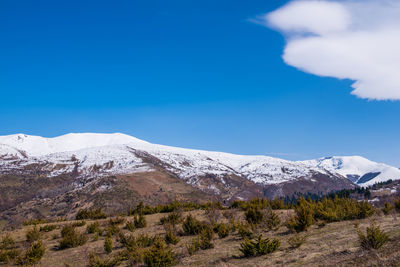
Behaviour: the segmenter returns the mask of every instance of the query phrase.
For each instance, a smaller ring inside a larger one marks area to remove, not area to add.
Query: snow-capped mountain
[[[384,182],[390,180],[400,180],[400,169],[382,163],[378,163],[374,162],[362,157],[358,156],[336,156],[334,157],[328,157],[315,160],[306,161],[302,162],[313,167],[317,167],[322,168],[329,171],[338,173],[346,177],[355,183],[359,185],[365,186],[369,186],[379,182]]]
[[[143,153],[157,159],[165,168],[190,184],[196,185],[202,176],[213,175],[220,178],[222,184],[225,174],[241,176],[255,183],[264,185],[285,183],[300,178],[311,179],[317,173],[334,176],[343,176],[360,185],[367,185],[392,179],[400,179],[400,170],[385,164],[375,163],[359,156],[347,157],[333,157],[307,161],[299,161],[295,162],[266,156],[245,156],[219,152],[214,152],[179,148],[154,144],[121,133],[109,134],[101,134],[87,133],[71,134],[50,138],[20,134],[4,136],[0,136],[0,171],[7,171],[34,163],[47,162],[45,167],[52,176],[71,171],[78,167],[80,173],[89,176],[96,169],[96,175],[125,174],[152,171],[155,167],[143,161]]]
[[[69,134],[53,138],[46,138],[21,134],[0,136],[0,218],[14,222],[23,219],[27,216],[64,216],[75,212],[82,207],[92,207],[101,208],[111,213],[125,212],[141,200],[153,205],[176,200],[197,201],[217,200],[230,202],[239,199],[249,199],[255,197],[275,197],[292,196],[301,193],[323,194],[337,190],[353,188],[358,184],[367,185],[391,179],[400,179],[400,170],[384,164],[379,164],[360,157],[337,157],[295,162],[266,156],[245,156],[226,153],[186,149],[154,144],[123,134],[103,134],[83,133],[81,134]]]

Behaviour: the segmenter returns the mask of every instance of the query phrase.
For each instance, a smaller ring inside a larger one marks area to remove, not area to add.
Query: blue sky
[[[302,72],[283,63],[282,56],[285,39],[279,32],[249,21],[258,15],[273,11],[286,3],[278,0],[218,1],[160,1],[145,0],[125,1],[19,1],[5,0],[0,2],[0,92],[0,135],[22,133],[51,137],[71,132],[122,132],[151,142],[183,147],[247,154],[263,154],[298,160],[334,155],[358,155],[400,166],[400,142],[398,137],[400,108],[400,102],[367,100],[350,95],[352,81],[320,77]]]

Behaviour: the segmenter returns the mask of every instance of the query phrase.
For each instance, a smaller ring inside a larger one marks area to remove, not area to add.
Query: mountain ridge
[[[292,161],[266,156],[246,156],[220,152],[189,149],[153,144],[125,134],[109,134],[75,133],[52,138],[20,134],[4,136],[0,136],[0,218],[10,222],[15,222],[27,217],[65,216],[87,207],[103,208],[110,213],[125,212],[143,200],[146,204],[155,205],[178,200],[200,202],[214,200],[230,203],[236,200],[246,200],[256,197],[274,198],[295,196],[301,194],[313,194],[322,195],[338,190],[355,188],[357,181],[372,183],[375,179],[384,180],[385,170],[393,176],[386,178],[397,178],[397,174],[391,166],[372,162],[362,158],[355,161],[349,161],[342,157],[336,157],[333,163],[326,158],[308,161]],[[357,179],[349,179],[347,171],[352,170],[347,164],[353,164],[361,161],[368,164],[356,172]],[[370,170],[382,172],[370,174]]]
[[[100,133],[70,133],[52,138],[20,134],[0,136],[0,155],[15,156],[19,158],[35,158],[40,160],[53,161],[65,160],[69,157],[81,156],[83,160],[83,165],[105,164],[108,156],[110,160],[122,161],[120,169],[114,171],[122,173],[131,172],[123,170],[124,166],[135,163],[140,165],[140,160],[134,160],[131,149],[145,151],[167,162],[178,169],[185,169],[181,167],[190,163],[196,165],[186,169],[186,172],[190,169],[195,170],[195,174],[181,172],[186,178],[200,173],[203,174],[207,171],[198,171],[199,169],[206,168],[209,172],[217,175],[221,172],[230,172],[245,173],[247,178],[257,183],[272,184],[288,181],[295,177],[307,176],[313,171],[326,173],[330,172],[341,175],[356,183],[366,174],[378,174],[374,177],[359,184],[367,186],[377,182],[381,182],[391,179],[400,179],[400,170],[386,164],[373,162],[360,156],[337,156],[301,161],[292,161],[261,155],[240,155],[222,152],[190,149],[155,144],[121,133],[104,134]],[[268,174],[264,170],[268,168]]]

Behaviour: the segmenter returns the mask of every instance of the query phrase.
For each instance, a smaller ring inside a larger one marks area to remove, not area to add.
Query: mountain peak
[[[0,143],[7,145],[26,152],[29,156],[40,156],[60,152],[72,151],[89,148],[114,145],[133,144],[148,144],[148,142],[139,139],[122,133],[69,133],[67,134],[51,138],[22,134],[17,134],[4,136],[0,136]]]

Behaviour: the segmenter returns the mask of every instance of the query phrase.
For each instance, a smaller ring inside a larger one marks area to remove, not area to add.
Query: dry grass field
[[[236,231],[224,238],[220,238],[215,234],[212,241],[214,248],[198,251],[190,256],[186,246],[191,243],[195,236],[180,236],[180,242],[175,245],[170,245],[176,256],[176,266],[310,266],[400,266],[400,216],[395,213],[385,216],[379,212],[373,216],[367,219],[338,222],[321,225],[314,225],[303,234],[307,236],[305,243],[298,248],[291,248],[288,241],[294,234],[289,232],[286,226],[282,224],[277,230],[269,231],[261,229],[259,233],[265,237],[278,238],[281,244],[278,250],[270,254],[258,257],[244,258],[239,250],[242,239]],[[55,230],[48,232],[41,232],[40,237],[46,248],[46,253],[36,266],[88,266],[88,255],[93,252],[101,258],[109,258],[121,252],[123,247],[118,240],[118,235],[113,236],[113,250],[111,254],[107,254],[104,249],[105,234],[99,236],[98,240],[95,240],[94,234],[88,234],[88,240],[84,245],[73,248],[58,250],[58,246],[61,235],[62,226],[72,221],[52,223],[58,226]],[[361,230],[365,229],[373,219],[389,236],[389,242],[378,250],[365,250],[360,247],[357,233],[354,225],[358,223]],[[143,233],[164,236],[165,230],[160,223],[160,218],[169,214],[160,214],[146,215],[147,227],[136,229],[133,234],[137,236]],[[16,242],[16,246],[23,250],[29,246],[25,236],[27,230],[34,226],[24,226],[12,231],[0,233],[3,237],[8,232]],[[275,210],[283,223],[294,212],[290,210]],[[184,216],[190,213],[200,220],[207,220],[204,210],[184,212]],[[234,218],[244,220],[244,211],[234,210]],[[86,225],[77,227],[77,231],[84,233],[92,220],[86,220]],[[107,227],[108,219],[98,220],[102,227]],[[123,233],[131,233],[124,228],[125,223],[118,225]],[[124,261],[118,266],[129,266],[128,261]],[[224,216],[220,216],[219,221],[227,221]],[[133,217],[123,217],[128,221],[133,221]],[[14,263],[2,263],[6,266],[10,266]],[[218,211],[221,213],[233,211]],[[41,227],[47,224],[37,225]],[[178,225],[178,229],[182,226]]]

